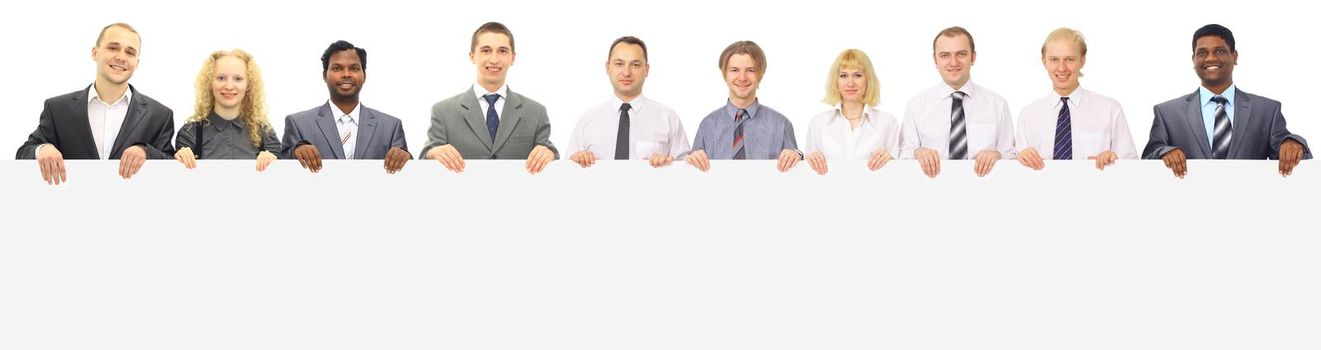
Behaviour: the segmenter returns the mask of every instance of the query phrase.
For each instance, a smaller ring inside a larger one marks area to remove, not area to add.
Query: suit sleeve
[[[1159,106],[1153,107],[1154,113],[1153,125],[1151,129],[1148,143],[1143,152],[1142,159],[1161,159],[1165,154],[1174,149],[1179,148],[1169,145],[1169,136],[1167,127]]]
[[[294,159],[293,153],[294,149],[300,142],[304,140],[298,128],[296,127],[293,115],[288,115],[285,120],[285,128],[280,149],[278,153],[279,158],[286,159]]]
[[[148,159],[173,159],[175,151],[173,144],[175,134],[174,125],[173,111],[168,108],[161,106],[157,117],[164,118],[163,123],[159,129],[155,131],[155,136],[153,140],[145,140],[141,143],[146,147]]]
[[[17,151],[16,159],[36,159],[36,148],[43,144],[59,144],[58,135],[55,131],[54,121],[49,101],[47,101],[39,120],[39,124],[35,131],[31,133],[29,137]]]
[[[393,129],[390,144],[390,148],[397,147],[407,152],[408,150],[407,143],[404,131],[402,125],[402,121],[398,121]]]
[[[1286,127],[1286,122],[1281,111],[1281,106],[1277,104],[1272,113],[1270,128],[1270,141],[1271,151],[1269,155],[1269,159],[1279,159],[1279,149],[1283,141],[1287,139],[1291,139],[1301,143],[1304,147],[1304,159],[1311,159],[1312,155],[1305,139],[1299,135],[1290,133]]]
[[[554,153],[554,159],[559,159],[559,152],[550,140],[551,130],[551,125],[546,111],[542,108],[539,118],[541,122],[536,132],[535,140],[535,144],[547,147]]]
[[[431,116],[431,125],[427,133],[428,139],[426,144],[418,156],[419,159],[426,159],[428,153],[432,148],[442,146],[449,144],[448,140],[446,127],[443,118],[444,111],[443,102],[433,106]]]

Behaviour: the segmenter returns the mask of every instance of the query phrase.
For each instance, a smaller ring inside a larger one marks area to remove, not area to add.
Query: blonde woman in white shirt
[[[1094,160],[1096,168],[1102,169],[1120,159],[1137,159],[1138,155],[1129,127],[1120,104],[1115,100],[1081,88],[1079,82],[1087,51],[1085,40],[1080,32],[1067,28],[1059,28],[1048,35],[1042,47],[1042,63],[1053,84],[1053,92],[1026,106],[1021,112],[1016,135],[1017,158],[1020,164],[1036,170],[1044,169],[1045,159],[1062,160],[1085,159]]]
[[[880,85],[871,62],[865,53],[856,49],[848,49],[839,54],[830,70],[826,85],[827,92],[823,102],[833,105],[833,108],[816,115],[809,126],[806,148],[806,159],[813,170],[820,174],[827,174],[829,161],[852,163],[866,162],[868,169],[875,171],[894,158],[898,149],[900,128],[896,117],[875,108],[879,101]]]

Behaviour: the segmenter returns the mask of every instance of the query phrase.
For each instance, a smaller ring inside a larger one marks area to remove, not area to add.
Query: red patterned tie
[[[744,139],[743,132],[742,121],[743,117],[748,112],[744,109],[740,109],[736,112],[735,119],[736,124],[733,143],[732,146],[736,153],[732,159],[746,159],[745,151],[742,144]]]

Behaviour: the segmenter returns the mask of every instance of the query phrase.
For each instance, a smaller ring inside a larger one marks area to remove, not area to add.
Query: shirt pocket
[[[646,158],[654,154],[670,155],[670,144],[666,141],[639,141],[634,144],[634,154],[635,154],[642,158]]]
[[[1084,159],[1090,156],[1094,156],[1105,150],[1111,149],[1111,135],[1102,133],[1089,133],[1075,132],[1073,135],[1073,153],[1075,159]]]
[[[996,146],[997,136],[996,125],[987,123],[966,123],[966,136],[968,147],[968,155],[969,159],[973,159],[978,152],[985,150],[999,150]]]

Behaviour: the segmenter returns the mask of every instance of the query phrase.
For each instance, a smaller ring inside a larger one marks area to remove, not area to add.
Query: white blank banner
[[[464,174],[452,174],[433,161],[411,161],[401,174],[385,175],[380,161],[329,161],[314,175],[285,160],[258,174],[250,161],[203,161],[191,172],[173,161],[150,161],[132,181],[117,178],[115,162],[69,161],[69,184],[46,186],[32,161],[0,161],[6,227],[0,235],[0,349],[1080,349],[1313,349],[1321,347],[1321,241],[1316,217],[1317,165],[1307,160],[1287,179],[1276,174],[1277,163],[1264,161],[1192,161],[1187,179],[1175,179],[1161,162],[1124,160],[1102,172],[1085,162],[1051,162],[1040,173],[1004,160],[985,179],[974,176],[969,162],[948,162],[938,179],[926,179],[913,161],[895,161],[877,173],[836,163],[828,176],[817,176],[804,164],[782,175],[767,161],[718,161],[704,174],[684,164],[654,170],[640,162],[602,162],[588,170],[561,159],[540,175],[528,175],[517,161],[470,161]]]

